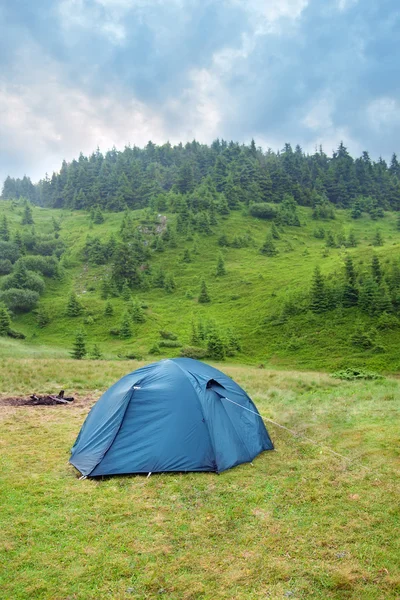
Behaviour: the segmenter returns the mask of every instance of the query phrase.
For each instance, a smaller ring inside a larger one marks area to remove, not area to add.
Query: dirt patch
[[[48,397],[41,397],[38,399],[33,399],[29,397],[6,397],[0,398],[0,406],[18,407],[29,406],[33,407],[42,406],[58,406],[62,407],[69,406],[76,406],[89,405],[93,404],[97,400],[91,396],[83,398],[75,398],[74,402],[60,403],[53,399]]]

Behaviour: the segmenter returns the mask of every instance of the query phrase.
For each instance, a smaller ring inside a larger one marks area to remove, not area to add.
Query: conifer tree
[[[56,234],[61,230],[61,226],[60,221],[56,220],[53,216],[52,219],[52,224],[54,233]]]
[[[276,256],[278,252],[272,238],[272,235],[269,233],[266,238],[266,240],[260,250],[261,253],[272,257],[272,256]]]
[[[127,339],[131,337],[132,335],[132,331],[130,318],[128,313],[126,312],[125,312],[122,319],[120,329],[120,337],[123,339]]]
[[[372,259],[371,268],[372,276],[375,281],[379,284],[381,283],[382,279],[382,271],[379,259],[377,255],[374,255]]]
[[[314,272],[311,289],[310,296],[310,307],[313,312],[317,313],[321,313],[326,311],[328,307],[328,303],[327,292],[326,288],[325,279],[321,273],[319,267],[316,267]]]
[[[144,323],[146,319],[145,318],[144,312],[140,304],[136,298],[132,304],[130,311],[132,320],[132,321],[138,323]]]
[[[36,314],[37,319],[37,323],[40,328],[43,328],[49,324],[50,320],[49,314],[43,306],[42,306],[38,308],[37,315]]]
[[[160,265],[155,271],[153,277],[153,286],[161,288],[165,286],[165,279],[166,277],[164,269]]]
[[[176,283],[173,274],[170,274],[168,273],[165,278],[165,281],[164,288],[167,293],[172,293],[176,288]]]
[[[94,344],[94,345],[91,352],[91,358],[95,360],[100,360],[103,356],[103,355],[98,345],[96,344]]]
[[[125,280],[122,287],[121,292],[121,296],[124,301],[129,301],[131,297],[131,291],[128,283],[127,280]]]
[[[191,328],[191,343],[195,346],[199,345],[201,340],[200,339],[196,325],[194,321],[192,319]]]
[[[366,313],[372,316],[376,313],[376,309],[378,301],[379,292],[379,288],[377,283],[372,277],[368,277],[364,282],[360,290],[358,305],[361,310]]]
[[[353,230],[350,230],[347,242],[347,246],[350,247],[356,247],[357,245],[357,240],[355,234]]]
[[[14,242],[17,246],[18,247],[21,254],[23,254],[25,253],[25,249],[21,233],[17,230],[14,236]]]
[[[66,315],[70,317],[75,317],[79,316],[82,312],[83,308],[77,297],[77,295],[73,292],[72,292],[69,298],[66,309]]]
[[[351,217],[354,219],[359,219],[362,215],[362,211],[361,204],[359,200],[360,199],[356,199],[353,204],[353,206],[351,212]]]
[[[271,229],[270,233],[271,233],[272,238],[278,240],[281,238],[279,231],[275,223],[276,222],[272,222]]]
[[[329,231],[326,236],[326,246],[328,247],[335,248],[336,246],[336,242],[332,232],[330,231]]]
[[[211,298],[210,298],[205,280],[203,279],[201,283],[200,292],[198,299],[199,304],[200,303],[207,303],[211,302]]]
[[[0,222],[0,239],[4,241],[9,241],[10,239],[10,235],[7,218],[4,214]]]
[[[345,268],[346,282],[343,291],[343,306],[348,307],[355,306],[358,301],[358,290],[356,286],[356,274],[351,256],[346,254],[345,263]]]
[[[218,331],[214,327],[209,334],[207,342],[207,356],[212,359],[217,360],[224,360],[225,356],[225,348],[224,343]]]
[[[101,298],[105,300],[109,298],[111,294],[111,290],[110,281],[106,278],[104,278],[101,283],[100,290]]]
[[[102,224],[104,221],[104,216],[99,206],[95,208],[92,219],[95,224]]]
[[[105,307],[104,314],[106,317],[110,317],[113,315],[114,311],[112,304],[109,302],[108,301]]]
[[[386,282],[382,282],[379,288],[378,295],[376,301],[376,314],[381,314],[384,312],[388,313],[392,312],[393,308],[392,302],[390,296],[389,290]]]
[[[85,337],[83,332],[78,332],[76,335],[74,343],[72,352],[71,353],[72,358],[79,360],[84,358],[85,357],[87,353],[85,341]]]
[[[345,265],[346,279],[348,283],[354,286],[356,282],[356,274],[351,256],[348,253],[345,258]]]
[[[11,321],[9,313],[6,307],[0,305],[0,336],[7,336],[10,331],[11,327]]]
[[[222,254],[220,254],[218,260],[216,270],[216,276],[219,277],[225,275],[226,273],[225,263]]]
[[[373,241],[373,245],[376,246],[382,246],[384,243],[384,241],[381,233],[380,230],[376,230],[376,232]]]
[[[21,223],[23,225],[30,225],[34,224],[33,216],[31,207],[27,204],[26,203],[24,210]]]
[[[182,258],[182,262],[189,263],[193,262],[192,261],[189,249],[186,248],[184,251],[183,257]]]

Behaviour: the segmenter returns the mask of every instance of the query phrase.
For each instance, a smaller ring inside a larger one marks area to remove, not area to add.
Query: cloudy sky
[[[197,140],[208,143],[217,137],[247,142],[253,137],[258,145],[280,149],[287,140],[311,152],[320,142],[329,154],[342,139],[354,156],[367,148],[374,158],[400,151],[400,0],[1,0],[0,11],[0,177],[30,175],[34,181],[60,167],[63,157],[68,160],[96,149],[122,148],[127,144],[145,145],[149,139],[158,143]]]

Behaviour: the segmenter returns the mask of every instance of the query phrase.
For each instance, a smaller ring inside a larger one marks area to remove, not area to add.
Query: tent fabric
[[[108,389],[92,408],[83,425],[71,452],[70,462],[85,476],[97,476],[133,473],[199,471],[209,471],[220,472],[245,462],[249,462],[263,450],[273,450],[273,444],[255,405],[243,389],[229,377],[213,367],[192,359],[179,358],[163,360],[143,367],[125,376]]]

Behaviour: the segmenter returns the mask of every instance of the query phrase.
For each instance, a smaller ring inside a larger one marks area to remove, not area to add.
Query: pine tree
[[[16,231],[15,235],[14,236],[14,242],[17,246],[18,247],[21,254],[24,254],[25,252],[25,248],[22,237],[20,231]]]
[[[384,242],[382,235],[380,231],[381,230],[376,230],[375,237],[374,235],[373,241],[373,245],[376,246],[383,246]]]
[[[121,323],[120,330],[120,337],[123,339],[127,339],[131,337],[132,337],[132,330],[131,325],[130,318],[128,313],[124,313]]]
[[[199,335],[198,330],[194,321],[192,321],[191,326],[191,343],[195,346],[199,345],[201,340],[200,339]]]
[[[52,224],[54,233],[56,234],[61,230],[61,226],[60,221],[56,220],[53,216],[52,219]]]
[[[327,292],[326,288],[325,279],[321,273],[319,267],[316,267],[314,272],[311,289],[310,296],[310,308],[313,312],[317,313],[321,313],[326,311],[328,307],[328,303]]]
[[[214,328],[209,334],[207,342],[207,356],[212,359],[217,360],[224,360],[225,356],[225,347],[222,339],[218,331]]]
[[[98,345],[96,344],[94,344],[94,345],[90,354],[91,354],[91,358],[95,360],[100,360],[103,356],[103,355]]]
[[[106,278],[104,278],[101,283],[100,294],[101,294],[101,298],[105,300],[109,298],[111,294],[111,286],[110,281]]]
[[[112,304],[109,302],[108,301],[105,307],[104,314],[106,317],[110,317],[113,315],[114,311]]]
[[[350,230],[348,238],[347,243],[346,245],[349,247],[356,247],[357,245],[357,240],[355,234],[353,230]]]
[[[87,353],[85,341],[85,337],[83,332],[78,332],[76,335],[72,352],[71,353],[72,358],[79,360],[84,358],[85,357]]]
[[[156,287],[163,288],[165,285],[165,281],[166,277],[164,269],[160,265],[155,271],[154,275],[153,276],[153,285]]]
[[[92,219],[95,224],[102,224],[104,221],[104,216],[100,208],[101,207],[96,207],[95,211],[94,211]]]
[[[27,205],[26,203],[24,210],[21,223],[23,225],[30,225],[34,224],[33,216],[32,214],[32,210],[28,203]]]
[[[335,248],[337,244],[336,243],[335,239],[332,232],[330,231],[329,231],[326,236],[326,246],[328,247]]]
[[[377,255],[374,255],[372,259],[371,268],[372,276],[375,281],[379,284],[381,283],[382,279],[382,271],[379,259]]]
[[[220,254],[218,260],[216,270],[216,276],[219,277],[225,275],[226,273],[225,263],[222,254]]]
[[[49,314],[48,313],[44,307],[39,307],[36,317],[37,317],[37,323],[40,328],[43,328],[49,324],[50,320]]]
[[[164,288],[167,293],[173,293],[173,292],[176,288],[176,283],[173,274],[167,274],[165,280]]]
[[[378,294],[376,302],[376,314],[381,314],[385,312],[388,313],[392,312],[393,308],[388,287],[384,281],[379,287]]]
[[[79,316],[82,312],[83,308],[76,295],[73,291],[69,298],[66,309],[66,315],[70,317],[75,317]]]
[[[121,292],[121,296],[124,301],[129,301],[131,297],[131,291],[128,283],[127,280],[125,280],[122,286]]]
[[[207,303],[211,302],[211,298],[210,298],[205,280],[203,279],[201,283],[200,293],[198,298],[198,302],[201,303]]]
[[[348,253],[345,258],[345,267],[346,279],[348,283],[354,286],[356,282],[356,274],[351,256]]]
[[[183,257],[182,258],[182,262],[189,263],[193,262],[192,261],[189,249],[186,248],[184,251]]]
[[[260,252],[268,256],[276,256],[278,252],[272,238],[272,235],[269,233],[266,238],[266,240],[262,247],[261,246]]]
[[[4,214],[0,222],[0,239],[4,241],[9,241],[10,239],[10,235],[7,218]]]
[[[0,306],[0,336],[7,336],[10,331],[11,327],[11,321],[10,316],[8,311],[4,306]]]
[[[360,290],[359,297],[358,305],[360,310],[372,316],[376,313],[377,302],[378,302],[379,289],[378,285],[374,279],[369,277],[364,281]]]
[[[144,323],[146,319],[142,308],[140,304],[136,298],[134,302],[133,302],[130,310],[132,321],[138,323]]]
[[[358,200],[360,199],[356,199],[354,202],[351,212],[351,218],[356,219],[357,219],[361,218],[362,214],[362,210],[360,201]]]
[[[271,229],[270,233],[271,233],[272,238],[278,240],[281,238],[280,234],[276,225],[275,222],[272,222]]]

